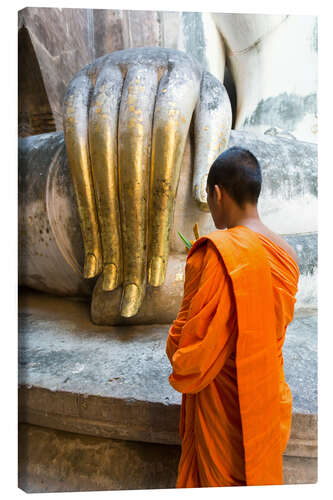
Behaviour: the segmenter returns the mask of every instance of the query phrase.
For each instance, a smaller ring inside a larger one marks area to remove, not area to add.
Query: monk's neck
[[[256,226],[262,223],[260,219],[258,214],[257,207],[252,205],[241,211],[238,207],[232,211],[229,215],[227,222],[227,227],[228,229],[239,225],[251,227],[252,225]]]

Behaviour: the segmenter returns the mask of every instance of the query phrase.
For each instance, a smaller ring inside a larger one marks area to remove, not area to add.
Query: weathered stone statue
[[[106,233],[113,222],[118,229],[119,246],[113,247],[111,243],[105,250],[111,253],[115,248],[119,255],[127,256],[129,269],[145,269],[147,258],[147,226],[150,221],[147,208],[155,202],[161,218],[166,225],[168,239],[164,248],[167,265],[165,280],[158,287],[144,281],[141,286],[146,290],[137,313],[127,318],[121,314],[122,285],[110,291],[103,290],[104,277],[85,279],[83,274],[84,264],[84,232],[82,240],[76,200],[88,203],[81,190],[74,196],[63,133],[59,132],[21,139],[19,147],[20,169],[20,225],[19,229],[20,243],[19,262],[21,283],[40,290],[68,296],[92,296],[91,315],[94,322],[102,324],[151,323],[171,323],[178,311],[182,296],[186,255],[184,246],[177,233],[179,231],[191,238],[193,223],[198,222],[201,234],[206,234],[214,229],[210,214],[205,211],[205,201],[197,202],[192,179],[195,166],[195,156],[200,150],[197,137],[188,136],[181,167],[174,185],[173,202],[161,207],[161,194],[167,194],[162,190],[150,191],[150,199],[147,195],[150,160],[139,172],[145,172],[146,179],[140,183],[143,194],[126,196],[128,187],[123,188],[121,203],[123,213],[132,210],[138,218],[141,214],[141,227],[135,218],[125,217],[120,221],[118,178],[130,183],[135,181],[135,169],[124,175],[130,164],[119,162],[119,168],[112,171],[115,178],[115,183],[102,191],[100,209],[115,204],[116,210],[106,210],[107,219],[105,223]],[[313,235],[298,236],[314,226],[314,204],[317,196],[316,181],[317,150],[316,145],[278,136],[258,135],[244,131],[231,131],[228,145],[242,145],[253,151],[261,162],[263,174],[263,190],[260,203],[263,220],[280,233],[289,234],[290,241],[297,249],[303,270],[306,274],[314,265],[315,253],[310,251]],[[94,167],[86,162],[86,178],[79,168],[75,173],[78,184],[85,188],[91,202],[91,212],[86,212],[95,223],[94,229],[96,241],[100,241],[100,232],[95,203],[96,193],[93,180]],[[99,170],[100,184],[104,188],[108,179],[108,161],[113,155],[106,155],[103,147],[100,151],[103,168]],[[203,163],[197,172],[203,183],[207,166]],[[137,136],[125,135],[135,147],[140,146]],[[143,243],[139,253],[137,243],[140,230]],[[168,173],[171,179],[177,174],[171,167]],[[107,129],[102,128],[102,138],[107,137]],[[114,134],[114,152],[117,146],[117,141]],[[107,234],[109,238],[115,238],[115,233]],[[91,236],[87,230],[86,237],[88,241]],[[165,148],[171,144],[165,139]],[[88,177],[89,184],[82,183]],[[208,126],[215,125],[213,119]],[[86,122],[85,134],[89,128]],[[127,242],[124,247],[124,233]],[[160,172],[157,164],[155,171]]]
[[[200,211],[207,212],[205,189],[207,173],[214,159],[228,145],[232,118],[229,97],[222,83],[207,71],[203,71],[195,60],[181,51],[157,48],[130,49],[103,56],[81,70],[72,80],[66,92],[64,103],[64,125],[66,148],[83,239],[84,253],[83,277],[87,279],[95,278],[102,272],[102,286],[99,281],[94,292],[91,317],[98,322],[121,322],[121,317],[128,318],[136,316],[146,296],[146,306],[135,322],[171,321],[177,310],[181,296],[182,268],[184,264],[184,252],[177,238],[177,230],[189,234],[194,223],[199,221],[202,232],[213,230],[209,215],[204,216]],[[276,170],[282,158],[282,150],[287,150],[290,157],[280,168],[284,170],[296,162],[300,169],[297,173],[303,179],[308,195],[315,199],[316,151],[314,145],[299,143],[292,136],[289,143],[276,137],[275,152],[263,153],[258,144],[272,142],[264,135],[251,138],[251,147],[264,165],[273,161]],[[51,162],[44,194],[49,218],[61,201],[54,193],[51,178],[55,177],[61,152]],[[45,283],[52,279],[49,265],[45,270],[39,265],[38,277],[30,271],[21,273],[21,283],[36,286],[31,280]],[[57,245],[74,271],[81,271],[73,250],[64,251],[63,236],[57,236]],[[20,252],[21,260],[40,259],[29,250],[33,239],[30,233]],[[263,199],[271,210],[274,203],[272,192],[278,190],[279,180],[277,171],[269,193]],[[76,278],[67,286],[77,294],[88,287]],[[171,258],[167,283],[163,291],[155,292],[150,287],[161,287],[166,280],[169,250],[176,252]],[[166,300],[172,308],[166,313],[154,308],[153,295],[160,304]],[[67,294],[66,285],[57,286],[60,277],[56,269],[57,277],[51,286],[51,290]],[[284,192],[283,197],[296,199],[300,184],[292,191]],[[184,172],[177,203],[176,199],[182,163]],[[188,132],[193,116],[192,145]],[[190,198],[186,187],[191,177],[192,183]],[[22,237],[27,232],[23,222]],[[30,211],[27,207],[20,212],[26,214]],[[188,151],[183,158],[187,139]],[[192,207],[191,196],[198,206]],[[69,246],[73,244],[73,238],[69,237]],[[49,249],[45,253],[50,260]],[[146,293],[146,281],[150,286]],[[280,212],[283,204],[280,197]],[[38,284],[38,288],[49,289]]]
[[[181,50],[192,56],[201,66],[226,85],[233,107],[233,127],[263,133],[271,128],[273,134],[282,129],[302,141],[317,142],[317,19],[313,16],[208,13],[192,12],[129,11],[94,9],[56,9],[28,8],[19,12],[20,84],[19,122],[21,136],[62,129],[62,108],[64,92],[72,77],[87,64],[104,55],[118,50],[139,47],[160,47]]]
[[[35,47],[47,95],[42,103],[34,102],[42,111],[38,122],[42,128],[47,99],[55,117],[62,113],[68,162],[73,184],[83,241],[78,243],[80,235],[65,237],[63,225],[50,222],[60,252],[72,269],[65,271],[59,260],[54,265],[54,273],[39,260],[51,251],[33,253],[37,239],[26,230],[30,223],[22,220],[30,210],[22,207],[20,280],[23,284],[63,294],[90,293],[96,277],[101,274],[93,296],[92,318],[99,323],[105,313],[96,313],[104,299],[123,318],[149,318],[138,316],[145,299],[152,305],[152,295],[161,298],[151,287],[161,287],[167,281],[176,295],[181,294],[181,278],[175,287],[172,275],[180,276],[185,254],[177,230],[191,236],[193,222],[198,222],[202,234],[213,229],[207,210],[205,195],[206,174],[213,160],[228,144],[231,127],[257,134],[248,140],[267,171],[262,204],[262,219],[277,232],[292,234],[316,231],[316,151],[313,143],[316,137],[316,18],[309,16],[280,16],[260,15],[76,10],[66,9],[52,12],[54,25],[67,24],[67,41],[80,55],[80,63],[92,59],[82,70],[75,58],[66,67],[78,72],[68,85],[63,108],[58,90],[65,87],[63,80],[51,90],[51,82],[66,75],[58,70],[49,81],[53,63],[40,48],[41,37],[51,53],[64,42],[56,30],[46,36],[34,21],[39,18],[46,30],[50,29],[43,20],[44,9],[27,9],[21,12],[20,27],[22,50],[29,54]],[[26,85],[27,60],[21,57],[20,118],[22,130],[38,133],[36,112],[29,118],[33,89]],[[60,193],[45,196],[60,162],[65,161],[62,140],[59,135],[59,154],[51,158],[46,191],[40,195],[47,200],[48,222],[55,218]],[[84,248],[83,271],[78,259],[80,243]],[[234,131],[229,144],[244,142]],[[179,297],[173,304],[167,322],[177,311]],[[43,94],[42,84],[35,81],[39,96]],[[61,129],[62,123],[57,117],[54,128]],[[109,50],[113,53],[94,59]],[[306,183],[295,182],[297,175]],[[63,46],[63,57],[70,57]],[[157,45],[153,48],[141,48],[145,45]],[[67,198],[60,203],[71,205]],[[75,239],[76,252],[71,248]],[[77,216],[68,208],[72,218]],[[69,193],[69,185],[62,188]]]
[[[180,396],[168,383],[169,366],[165,353],[165,342],[170,325],[177,315],[183,294],[186,251],[177,231],[193,240],[192,226],[197,222],[201,236],[215,229],[206,205],[205,182],[210,164],[225,147],[240,145],[252,151],[261,163],[263,179],[259,208],[261,220],[295,247],[301,271],[295,317],[286,342],[285,372],[293,394],[293,427],[284,460],[285,483],[316,482],[316,338],[317,201],[316,92],[317,30],[316,17],[177,12],[26,8],[19,13],[19,284],[27,287],[20,295],[19,359],[20,409],[20,485],[28,492],[158,488],[173,487],[178,460],[178,429]],[[129,479],[128,464],[136,470]]]

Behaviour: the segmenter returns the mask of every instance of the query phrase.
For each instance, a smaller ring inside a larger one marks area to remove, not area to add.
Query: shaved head
[[[224,188],[231,198],[242,208],[247,203],[256,204],[258,200],[261,189],[262,180],[260,164],[254,155],[249,151],[240,147],[232,147],[223,152],[214,162],[210,169],[207,180],[207,187],[211,194],[214,189],[214,184]]]

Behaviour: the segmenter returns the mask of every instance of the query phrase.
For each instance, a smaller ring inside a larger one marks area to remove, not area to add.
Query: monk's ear
[[[214,190],[218,201],[220,201],[222,199],[223,195],[223,189],[222,187],[218,185],[214,185]]]

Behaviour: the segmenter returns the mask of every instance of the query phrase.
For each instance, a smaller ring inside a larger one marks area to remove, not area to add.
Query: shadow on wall
[[[24,26],[19,30],[18,37],[18,94],[19,98],[18,105],[18,136],[23,137],[56,131],[56,127],[54,118],[44,84],[41,71],[28,30]]]

